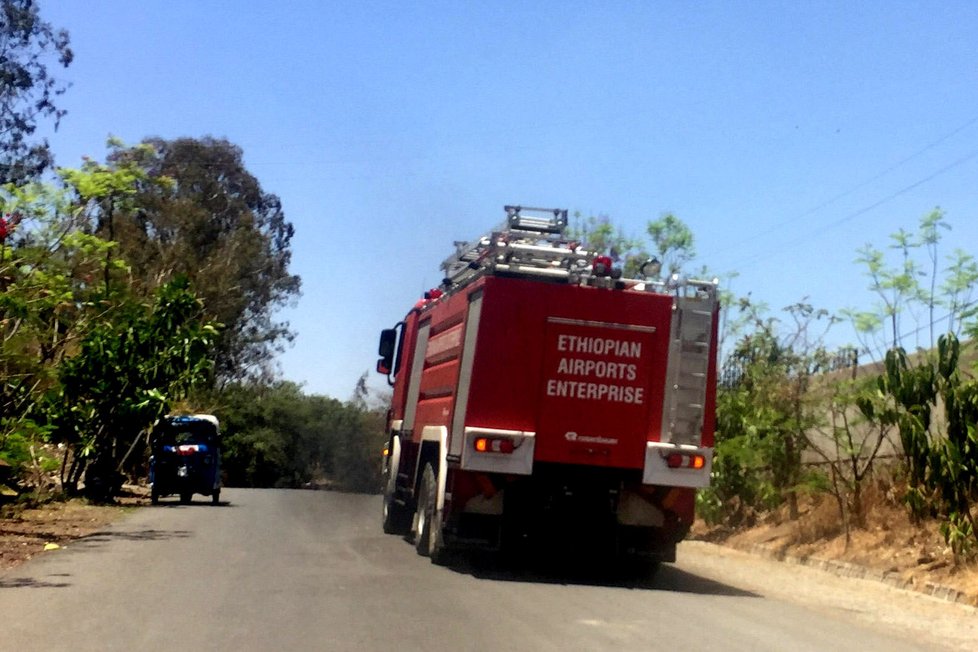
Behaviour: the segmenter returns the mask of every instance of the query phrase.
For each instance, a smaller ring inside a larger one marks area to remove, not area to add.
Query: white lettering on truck
[[[563,334],[559,334],[558,339],[558,350],[573,353],[582,353],[598,355],[611,355],[618,357],[637,359],[641,357],[641,342],[625,341],[611,338],[588,337]]]
[[[637,366],[632,364],[599,360],[588,360],[576,358],[561,358],[557,370],[557,374],[583,376],[593,376],[600,379],[615,379],[634,380],[637,376]]]
[[[548,379],[546,392],[548,396],[564,398],[572,398],[586,400],[598,400],[631,404],[642,404],[644,400],[644,387],[627,386],[598,383]]]
[[[556,336],[557,351],[568,355],[560,356],[554,376],[575,377],[577,379],[549,378],[546,382],[546,395],[553,397],[640,405],[645,401],[644,387],[616,383],[607,381],[635,382],[638,377],[638,365],[631,360],[641,360],[642,342],[605,337],[580,336],[563,333]],[[577,356],[601,356],[606,359],[593,359]]]

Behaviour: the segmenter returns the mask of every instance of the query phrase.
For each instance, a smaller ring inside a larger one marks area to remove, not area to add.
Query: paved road
[[[212,507],[205,502],[140,509],[116,526],[62,550],[50,552],[0,576],[0,650],[379,650],[398,652],[417,650],[684,650],[901,650],[969,649],[978,638],[975,611],[868,582],[840,579],[811,569],[787,566],[702,544],[683,544],[678,565],[666,565],[652,582],[643,585],[555,571],[533,575],[481,564],[451,569],[433,566],[402,539],[379,533],[379,498],[321,492],[226,490],[227,505]]]

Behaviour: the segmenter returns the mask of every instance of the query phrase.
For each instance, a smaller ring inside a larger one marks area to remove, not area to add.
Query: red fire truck
[[[418,552],[444,564],[450,551],[468,548],[524,550],[536,542],[558,542],[562,550],[600,554],[608,560],[639,560],[644,568],[675,559],[676,546],[692,523],[695,488],[708,485],[711,470],[715,401],[718,298],[716,281],[658,279],[658,263],[650,259],[640,279],[623,279],[610,257],[586,250],[567,238],[567,211],[507,206],[503,225],[472,242],[456,242],[456,252],[441,264],[446,276],[440,287],[429,291],[394,328],[382,331],[377,368],[394,388],[384,469],[383,531],[413,536]]]

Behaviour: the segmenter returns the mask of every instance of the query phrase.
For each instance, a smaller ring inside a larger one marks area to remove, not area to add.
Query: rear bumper
[[[463,474],[471,484],[467,490],[460,481],[453,486],[451,495],[456,502],[451,513],[446,514],[446,539],[452,546],[496,549],[527,544],[566,548],[589,554],[599,552],[646,556],[662,561],[671,561],[677,542],[683,539],[692,521],[693,489],[642,485],[642,469],[632,470],[540,463],[529,477],[506,474]]]

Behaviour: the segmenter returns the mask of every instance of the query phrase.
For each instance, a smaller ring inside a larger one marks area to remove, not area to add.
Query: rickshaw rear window
[[[216,428],[210,423],[202,421],[198,422],[194,422],[172,423],[167,425],[164,432],[164,438],[175,444],[212,443],[212,440],[216,439]]]

